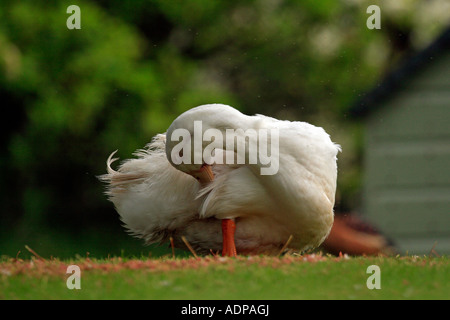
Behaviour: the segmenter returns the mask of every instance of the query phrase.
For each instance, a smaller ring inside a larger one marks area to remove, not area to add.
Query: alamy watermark
[[[366,13],[371,14],[368,18],[366,22],[366,25],[368,29],[381,29],[381,10],[379,6],[375,5],[371,5],[367,8]]]
[[[81,10],[79,6],[75,5],[71,5],[67,7],[66,13],[71,14],[67,19],[66,21],[66,25],[69,30],[77,29],[81,29]]]
[[[79,266],[75,265],[69,265],[66,270],[66,274],[72,274],[67,278],[66,283],[67,288],[71,290],[76,289],[81,289],[81,271]]]
[[[375,265],[370,265],[366,270],[367,275],[368,274],[372,274],[367,278],[366,284],[367,288],[371,290],[376,289],[381,289],[381,271],[379,266]]]
[[[209,128],[203,132],[202,121],[194,121],[194,131],[192,136],[188,129],[178,128],[173,131],[170,137],[171,141],[181,141],[171,149],[171,157],[172,163],[176,165],[185,164],[226,164],[230,165],[237,164],[260,164],[260,175],[273,175],[277,173],[279,169],[279,130],[275,128],[269,129],[225,129],[225,139],[221,130],[213,128]],[[223,156],[216,156],[216,149],[225,150]],[[204,146],[205,141],[210,143]]]

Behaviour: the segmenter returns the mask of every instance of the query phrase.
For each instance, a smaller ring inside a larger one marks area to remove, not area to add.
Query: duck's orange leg
[[[237,256],[234,238],[235,231],[236,227],[234,219],[223,219],[222,222],[223,247],[222,256],[235,257]]]
[[[234,238],[235,231],[236,227],[234,219],[222,219],[222,227],[223,243],[223,247],[222,256],[235,257],[237,256]],[[195,177],[202,185],[206,185],[214,180],[214,173],[213,173],[210,165],[204,164],[199,170],[191,173],[191,175]]]

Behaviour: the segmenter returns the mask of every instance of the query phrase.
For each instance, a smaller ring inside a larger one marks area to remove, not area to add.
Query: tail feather
[[[119,150],[115,150],[108,158],[106,164],[107,174],[99,175],[98,178],[101,181],[108,184],[105,193],[110,197],[116,194],[124,191],[127,185],[142,181],[144,179],[148,176],[142,173],[144,172],[130,173],[132,172],[121,172],[119,167],[118,171],[114,170],[111,166],[113,162],[119,160],[119,158],[113,158],[114,154]]]

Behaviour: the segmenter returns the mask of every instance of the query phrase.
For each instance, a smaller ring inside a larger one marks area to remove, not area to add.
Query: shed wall
[[[450,253],[450,55],[447,54],[411,79],[405,86],[367,118],[364,193],[364,211],[368,218],[377,225],[395,242],[403,253],[407,251],[414,254],[427,254],[434,245],[436,251],[443,253]]]

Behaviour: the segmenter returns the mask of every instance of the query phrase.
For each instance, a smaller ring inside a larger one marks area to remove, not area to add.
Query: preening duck
[[[107,194],[130,233],[150,243],[163,243],[172,238],[176,247],[186,248],[182,239],[183,235],[197,253],[222,252],[223,256],[231,256],[238,254],[277,254],[290,238],[289,248],[302,251],[319,246],[328,235],[333,224],[337,171],[337,155],[340,149],[323,129],[304,122],[283,121],[261,115],[248,116],[229,106],[220,104],[209,104],[190,109],[174,120],[165,134],[157,134],[145,148],[135,152],[135,158],[124,161],[117,170],[111,168],[114,153],[107,159],[107,173],[99,177],[107,184]]]

